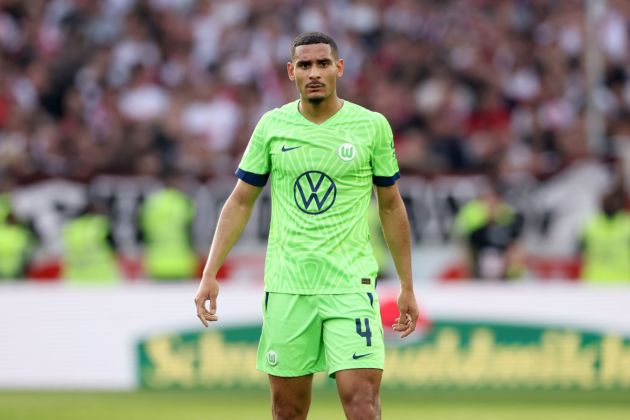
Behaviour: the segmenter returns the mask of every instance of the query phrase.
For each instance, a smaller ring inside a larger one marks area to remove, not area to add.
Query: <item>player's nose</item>
[[[316,80],[320,78],[321,76],[319,71],[316,66],[313,66],[310,71],[309,74],[309,79],[314,80]]]

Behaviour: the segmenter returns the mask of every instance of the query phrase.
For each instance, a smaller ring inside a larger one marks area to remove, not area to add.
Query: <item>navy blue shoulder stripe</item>
[[[260,187],[264,186],[268,180],[269,174],[258,174],[242,170],[239,167],[235,173],[236,176],[249,184]],[[400,178],[400,173],[398,172],[393,175],[388,177],[386,176],[373,176],[373,183],[378,186],[389,186],[394,185],[396,181]]]
[[[242,170],[242,169],[238,168],[235,173],[236,176],[245,182],[254,186],[261,187],[265,186],[269,176],[269,173],[265,174],[258,174]]]
[[[373,176],[373,182],[375,185],[384,187],[385,186],[390,186],[394,185],[396,181],[400,178],[400,174],[401,173],[397,172],[394,175],[390,176]]]

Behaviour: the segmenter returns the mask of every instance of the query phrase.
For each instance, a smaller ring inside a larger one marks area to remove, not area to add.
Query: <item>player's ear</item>
[[[344,71],[344,60],[341,58],[340,58],[336,61],[337,73],[337,77],[341,77],[343,75]]]
[[[287,64],[287,68],[288,78],[292,81],[296,80],[295,79],[294,68],[292,62],[288,62]]]

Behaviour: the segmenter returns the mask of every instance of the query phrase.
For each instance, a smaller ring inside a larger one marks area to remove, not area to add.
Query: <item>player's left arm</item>
[[[398,299],[398,305],[400,314],[392,328],[400,333],[402,339],[414,331],[419,313],[413,287],[411,264],[410,231],[406,210],[396,183],[390,186],[375,186],[380,218],[385,239],[393,259],[397,273],[400,279],[401,289]]]

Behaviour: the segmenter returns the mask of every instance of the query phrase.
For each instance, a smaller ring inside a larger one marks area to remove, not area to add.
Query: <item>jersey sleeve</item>
[[[236,176],[245,182],[254,186],[263,187],[267,182],[271,168],[269,150],[267,138],[267,131],[268,119],[266,114],[259,121],[253,132],[245,152],[235,173]]]
[[[393,134],[390,125],[383,115],[377,113],[377,122],[375,140],[373,145],[372,158],[373,183],[378,186],[392,186],[400,176],[399,169],[394,147]]]

